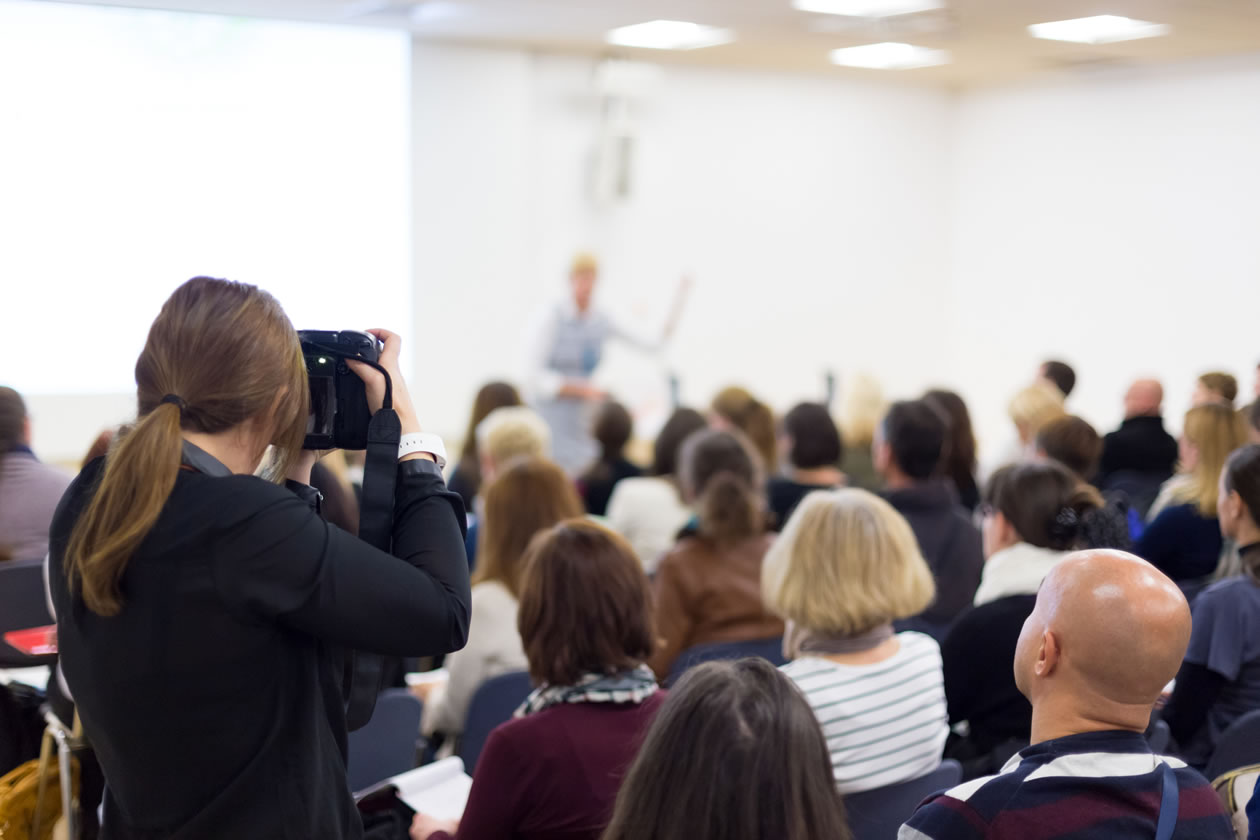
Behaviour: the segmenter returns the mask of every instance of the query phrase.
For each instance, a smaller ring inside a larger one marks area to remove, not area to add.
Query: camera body
[[[310,450],[344,449],[351,450],[366,450],[371,412],[367,402],[365,383],[347,365],[347,360],[378,361],[381,345],[374,336],[358,331],[334,331],[302,330],[298,332],[307,368],[311,401],[304,448]]]

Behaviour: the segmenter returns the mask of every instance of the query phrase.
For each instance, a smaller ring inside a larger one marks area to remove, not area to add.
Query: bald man
[[[1124,484],[1131,483],[1143,487],[1148,485],[1156,487],[1172,475],[1178,456],[1178,442],[1165,430],[1162,418],[1163,387],[1156,379],[1140,379],[1131,385],[1124,398],[1125,418],[1119,428],[1104,437],[1103,450],[1099,466],[1098,486],[1102,489],[1130,489]],[[1134,507],[1151,500],[1133,499]]]
[[[1060,562],[1045,579],[1019,639],[1014,664],[1016,682],[1033,707],[1031,745],[1012,758],[999,774],[974,780],[928,799],[899,832],[899,840],[1044,840],[1069,836],[1075,840],[1230,840],[1234,835],[1219,798],[1204,778],[1180,760],[1153,754],[1143,734],[1163,687],[1178,672],[1191,632],[1190,609],[1175,583],[1134,554],[1105,550],[1073,553]]]

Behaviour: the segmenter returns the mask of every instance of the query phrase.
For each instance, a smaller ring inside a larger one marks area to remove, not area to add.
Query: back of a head
[[[477,460],[478,450],[477,426],[496,409],[523,405],[517,388],[509,383],[496,381],[485,384],[479,390],[474,400],[473,408],[464,439],[461,457],[468,460],[469,468]]]
[[[1222,531],[1226,529],[1228,515],[1228,498],[1236,493],[1241,507],[1238,518],[1250,518],[1250,524],[1254,527],[1260,527],[1260,444],[1252,443],[1235,450],[1229,457],[1222,472],[1221,488],[1228,496],[1220,502],[1222,517]],[[1244,570],[1260,583],[1260,557],[1250,554],[1243,558],[1251,564]],[[1227,536],[1236,537],[1231,531]]]
[[[1008,403],[1008,414],[1019,429],[1031,439],[1037,434],[1041,427],[1050,421],[1064,415],[1063,394],[1053,386],[1041,381],[1022,388]]]
[[[20,394],[10,387],[0,386],[0,458],[11,451],[22,442],[27,414],[25,404]]]
[[[1067,467],[1081,480],[1089,481],[1097,471],[1103,448],[1102,438],[1088,422],[1076,416],[1067,415],[1051,421],[1041,428],[1036,437],[1036,446],[1049,458]]]
[[[932,574],[920,552],[916,538],[905,518],[883,499],[861,489],[811,492],[799,505],[766,556],[762,572],[762,592],[767,607],[810,632],[836,636],[854,636],[887,622],[917,615],[930,604],[936,593]]]
[[[89,504],[76,523],[65,555],[71,587],[80,587],[88,609],[103,615],[115,615],[122,607],[118,583],[128,558],[154,525],[176,481],[181,463],[182,431],[214,434],[252,424],[259,462],[271,442],[280,457],[272,472],[280,477],[300,452],[305,435],[309,398],[307,371],[298,335],[276,299],[256,286],[199,276],[181,285],[166,301],[151,328],[135,369],[138,392],[138,419],[113,446],[106,459],[103,476]],[[207,363],[207,348],[213,348],[213,363]],[[180,401],[163,401],[169,394]]]
[[[841,432],[846,444],[852,447],[860,447],[869,446],[873,439],[876,428],[885,412],[886,402],[882,389],[876,379],[864,374],[858,374],[841,390],[840,423]]]
[[[523,557],[534,535],[563,521],[582,516],[584,508],[572,482],[560,467],[542,458],[526,457],[510,461],[484,492],[485,510],[478,538],[478,566],[474,579],[475,583],[494,581],[501,583],[515,596],[519,591]]]
[[[1079,547],[1085,531],[1085,518],[1092,515],[1103,506],[1103,499],[1097,490],[1085,484],[1064,466],[1051,460],[1009,465],[998,470],[990,480],[985,493],[985,501],[1008,521],[1023,543],[1058,551],[1068,551]]]
[[[1158,380],[1149,378],[1135,381],[1127,391],[1124,399],[1126,419],[1145,416],[1156,416],[1160,415],[1163,398],[1163,386]]]
[[[1042,377],[1054,385],[1065,398],[1071,395],[1076,383],[1076,375],[1074,369],[1066,363],[1058,360],[1050,360],[1043,363],[1041,370]]]
[[[1236,377],[1226,372],[1215,371],[1202,374],[1198,379],[1198,384],[1220,402],[1227,405],[1232,406],[1238,394],[1238,385]]]
[[[534,410],[525,406],[510,406],[493,410],[477,427],[478,446],[481,456],[500,468],[514,458],[525,457],[549,458],[551,447],[551,433],[546,421]]]
[[[890,451],[892,460],[900,472],[914,481],[926,481],[941,471],[948,440],[948,422],[946,416],[926,400],[898,401],[890,407],[882,425],[882,436]]]
[[[700,535],[717,543],[733,543],[763,533],[765,529],[764,495],[762,489],[763,477],[758,459],[747,440],[738,432],[707,429],[695,433],[684,442],[681,454],[681,479],[684,495],[695,508],[698,515]]]
[[[1036,705],[1051,696],[1083,718],[1120,728],[1145,729],[1150,711],[1166,684],[1177,674],[1189,641],[1192,620],[1187,602],[1178,587],[1156,568],[1132,554],[1111,550],[1078,551],[1056,564],[1042,583],[1033,612],[1025,626],[1017,648],[1015,671],[1020,690]],[[1047,633],[1054,634],[1058,660],[1048,673],[1038,673],[1034,666]]]
[[[745,389],[736,385],[721,390],[714,399],[711,406],[712,411],[742,433],[754,447],[766,469],[773,472],[777,461],[777,444],[774,413],[770,408]]]
[[[1197,458],[1190,472],[1190,480],[1181,485],[1176,495],[1179,501],[1195,503],[1201,515],[1210,518],[1215,517],[1219,491],[1219,478],[1229,454],[1247,442],[1245,423],[1231,407],[1223,403],[1205,403],[1191,409],[1186,413],[1183,428],[1183,435],[1196,451]]]
[[[843,447],[839,431],[826,406],[815,403],[801,403],[791,409],[784,417],[782,423],[783,431],[791,439],[791,449],[788,455],[791,465],[798,469],[811,469],[839,466],[843,455]]]
[[[969,411],[962,397],[955,392],[935,388],[925,394],[924,399],[949,417],[949,435],[942,467],[959,488],[975,485],[975,474],[977,467],[977,445]]]
[[[652,474],[656,476],[672,476],[677,473],[680,453],[682,445],[687,438],[697,431],[707,428],[708,424],[701,412],[688,408],[678,408],[673,412],[660,431],[654,444]]]
[[[615,673],[640,666],[654,651],[656,640],[649,582],[635,553],[625,539],[609,529],[586,519],[571,519],[536,535],[526,553],[519,597],[518,627],[532,678],[539,685],[572,685],[587,673]]]
[[[795,840],[847,840],[849,833],[840,796],[836,790],[828,747],[811,707],[789,678],[763,659],[747,659],[738,661],[707,663],[688,670],[671,690],[623,784],[605,840],[760,840],[764,838],[791,838]]]
[[[609,462],[619,458],[633,435],[633,418],[624,405],[615,401],[608,401],[601,406],[596,417],[593,429],[593,436],[600,446],[602,461]]]

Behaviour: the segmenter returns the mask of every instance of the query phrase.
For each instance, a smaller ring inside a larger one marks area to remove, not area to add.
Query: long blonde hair
[[[1221,403],[1208,403],[1190,409],[1184,417],[1183,435],[1198,451],[1197,463],[1186,474],[1188,479],[1178,484],[1172,498],[1181,503],[1195,503],[1201,516],[1216,519],[1220,477],[1229,454],[1247,442],[1246,425],[1231,406]]]
[[[154,526],[176,482],[182,459],[182,430],[215,434],[248,423],[258,424],[260,461],[268,443],[275,445],[279,459],[274,472],[282,477],[302,448],[309,402],[306,367],[297,334],[276,299],[254,286],[200,276],[181,285],[162,306],[136,364],[138,418],[109,451],[98,487],[74,528],[64,557],[71,586],[81,588],[85,605],[96,614],[114,616],[123,608],[120,581],[129,559]],[[162,401],[168,394],[179,398],[184,404]]]

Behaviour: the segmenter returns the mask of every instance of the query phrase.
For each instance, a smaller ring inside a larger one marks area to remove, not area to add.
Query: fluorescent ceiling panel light
[[[800,11],[865,18],[881,18],[936,10],[944,7],[944,0],[793,0],[792,6]]]
[[[878,43],[832,50],[829,58],[834,65],[878,69],[910,69],[947,64],[950,60],[950,54],[947,50],[934,49],[893,42]]]
[[[1097,16],[1029,25],[1028,30],[1032,36],[1043,39],[1092,44],[1103,44],[1165,35],[1172,29],[1169,25],[1148,22],[1115,15]]]
[[[730,30],[683,21],[655,20],[648,22],[622,27],[609,31],[606,36],[607,43],[629,47],[672,50],[687,50],[714,46],[728,43],[734,40],[734,33]]]

